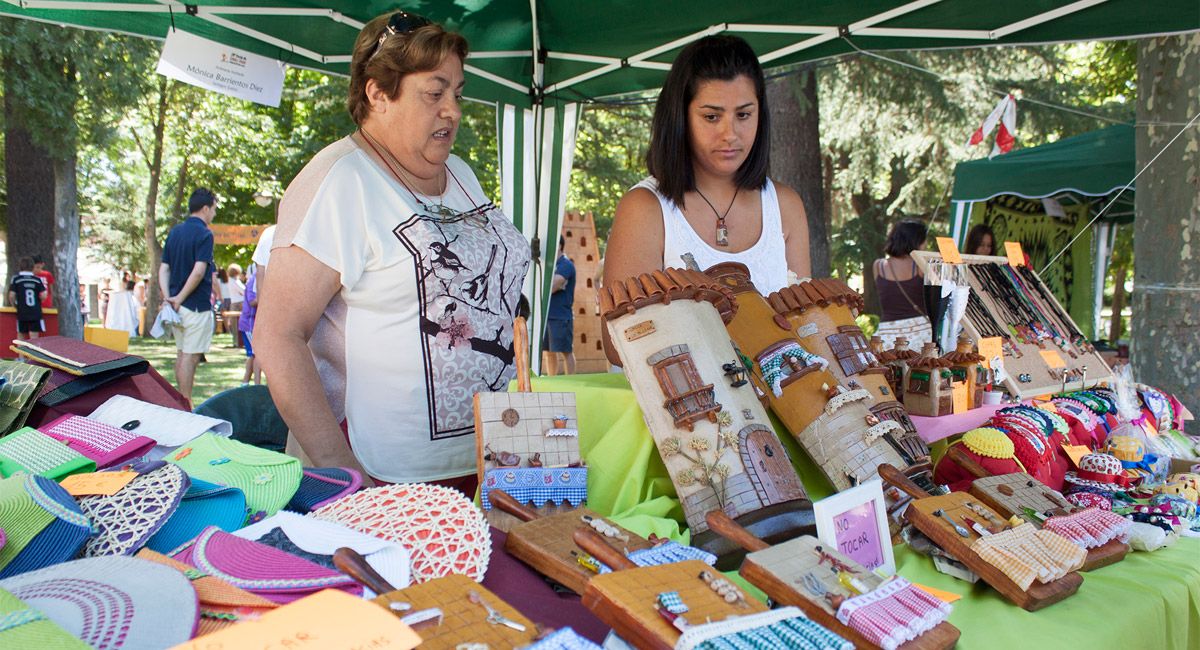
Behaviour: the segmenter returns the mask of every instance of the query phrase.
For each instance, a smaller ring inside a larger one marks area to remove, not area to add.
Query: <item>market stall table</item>
[[[1173,546],[1153,553],[1131,553],[1124,562],[1084,574],[1084,582],[1075,596],[1033,614],[1014,606],[984,584],[971,585],[937,572],[929,559],[901,546],[896,548],[897,572],[914,582],[962,595],[948,620],[962,631],[959,649],[992,648],[1008,650],[1034,642],[1051,648],[1054,643],[1090,648],[1200,648],[1200,538],[1182,538]],[[589,507],[643,536],[652,532],[687,542],[682,512],[634,397],[622,374],[601,374],[533,378],[533,390],[576,393],[581,450],[589,465]],[[787,433],[781,436],[810,496],[815,500],[833,493],[830,485]],[[976,426],[991,413],[978,409],[958,417],[974,416]],[[538,622],[547,615],[542,612],[524,612]],[[493,553],[503,557],[502,547]]]

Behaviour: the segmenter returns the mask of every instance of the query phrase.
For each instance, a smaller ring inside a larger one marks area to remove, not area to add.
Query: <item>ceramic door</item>
[[[763,425],[749,425],[738,434],[747,471],[751,476],[763,502],[769,504],[779,503],[804,498],[806,494],[792,465],[778,438],[773,431]]]

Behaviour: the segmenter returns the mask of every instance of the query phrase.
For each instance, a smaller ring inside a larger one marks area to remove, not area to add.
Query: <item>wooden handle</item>
[[[610,567],[615,571],[632,568],[638,566],[609,544],[599,533],[587,526],[581,526],[573,532],[573,540],[579,547],[599,561]]]
[[[378,594],[384,594],[397,590],[389,582],[374,570],[367,562],[364,557],[352,548],[344,547],[337,549],[333,555],[333,563],[338,570]]]
[[[959,445],[951,445],[946,453],[947,458],[972,475],[976,478],[986,478],[991,474],[975,460],[968,455]]]
[[[741,547],[751,552],[763,550],[771,547],[766,542],[751,533],[732,519],[723,510],[712,510],[706,516],[706,520],[711,530],[732,541]]]
[[[517,386],[517,392],[531,392],[530,363],[529,357],[530,349],[527,323],[524,317],[517,316],[514,321],[513,328],[513,339]]]
[[[514,498],[502,490],[498,489],[494,489],[489,492],[489,500],[493,506],[525,522],[533,521],[539,518],[538,513],[519,502]]]
[[[887,463],[879,465],[877,470],[880,477],[886,482],[900,489],[914,498],[924,498],[930,495],[895,467]]]

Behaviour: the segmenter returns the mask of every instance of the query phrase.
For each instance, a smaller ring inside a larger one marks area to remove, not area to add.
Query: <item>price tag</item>
[[[90,496],[97,495],[110,496],[114,495],[138,476],[138,472],[126,471],[101,472],[70,475],[60,481],[60,485],[70,494],[74,496]]]
[[[174,650],[233,650],[257,649],[266,650],[289,649],[355,650],[360,649],[383,650],[409,650],[421,643],[420,637],[393,614],[376,604],[337,590],[328,589],[266,613],[256,620],[249,620],[176,646]]]
[[[993,369],[993,363],[1002,363],[1003,357],[1002,339],[999,337],[987,337],[979,340],[978,345],[978,352],[984,359],[985,366],[989,369]]]
[[[960,253],[953,239],[948,237],[937,237],[936,241],[940,255],[946,263],[957,264],[963,263]]]
[[[970,409],[968,390],[968,385],[964,382],[952,383],[953,411],[954,414],[964,413]]]
[[[1065,362],[1056,350],[1050,349],[1048,350],[1039,350],[1040,355],[1049,368],[1063,368],[1067,366]]]
[[[1021,242],[1013,242],[1007,241],[1004,243],[1009,265],[1016,267],[1025,265],[1025,258],[1022,247]]]
[[[1063,444],[1061,446],[1072,462],[1077,468],[1083,456],[1093,453],[1087,446],[1077,445],[1071,445]]]
[[[961,595],[939,589],[921,584],[915,583],[910,583],[914,586],[946,603],[952,603],[962,598]]]

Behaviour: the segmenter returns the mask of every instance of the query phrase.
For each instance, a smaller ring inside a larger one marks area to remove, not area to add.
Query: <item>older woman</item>
[[[360,129],[319,152],[292,182],[282,200],[273,246],[265,300],[260,303],[254,341],[275,401],[296,440],[315,465],[359,467],[376,480],[391,482],[441,482],[470,491],[475,468],[472,403],[475,392],[503,390],[514,373],[512,322],[530,260],[528,243],[510,221],[487,199],[469,166],[450,152],[459,126],[467,41],[420,16],[399,12],[373,19],[360,32],[353,51],[347,108]]]

